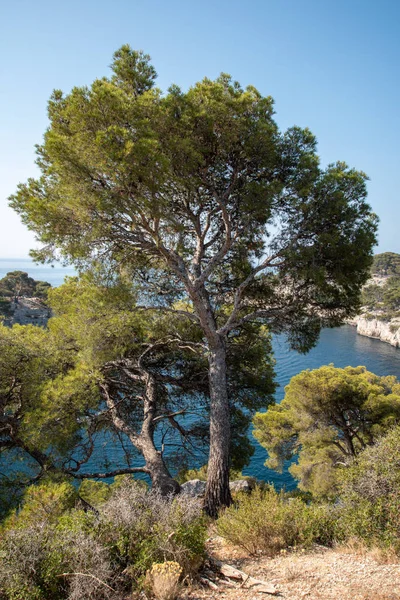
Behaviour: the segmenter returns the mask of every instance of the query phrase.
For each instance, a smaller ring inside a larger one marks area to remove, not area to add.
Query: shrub
[[[106,483],[94,480],[86,479],[81,484],[79,488],[79,494],[81,498],[82,498],[92,506],[97,507],[102,504],[109,499],[112,493],[112,486]]]
[[[45,598],[41,584],[40,569],[45,557],[48,533],[43,527],[30,525],[24,529],[9,529],[2,537],[0,544],[0,597],[10,600],[41,600]]]
[[[43,579],[47,591],[51,591],[49,598],[58,598],[54,593],[58,590],[67,591],[67,595],[62,594],[61,598],[65,597],[69,600],[79,600],[83,598],[101,600],[109,598],[113,590],[109,584],[112,580],[113,570],[107,549],[93,535],[89,535],[84,531],[67,531],[63,530],[63,535],[60,535],[60,531],[56,529],[54,538],[48,546],[48,550],[42,567]]]
[[[72,508],[77,494],[66,483],[38,486],[29,490],[21,510],[8,519],[0,537],[0,598],[8,600],[76,600],[81,599],[100,600],[121,598],[135,586],[140,586],[153,563],[172,561],[178,563],[184,575],[190,574],[198,568],[203,558],[206,528],[200,505],[196,500],[185,497],[166,500],[132,480],[124,480],[112,487],[112,496],[100,505],[98,513]]]
[[[174,600],[177,598],[179,590],[179,579],[182,573],[182,569],[180,565],[173,561],[168,561],[163,563],[157,563],[153,564],[151,569],[148,573],[148,579],[150,587],[154,595],[157,600]]]
[[[112,578],[112,570],[108,552],[94,536],[93,516],[75,510],[61,516],[57,524],[47,521],[43,521],[25,526],[21,523],[14,529],[9,528],[5,531],[0,543],[0,592],[9,600],[56,600],[60,599],[77,600],[83,598],[101,600],[109,597],[110,588],[106,582]]]
[[[287,547],[309,547],[315,540],[325,544],[333,542],[334,534],[335,508],[322,505],[308,505],[298,498],[289,498],[285,494],[277,492],[270,487],[264,490],[257,488],[249,495],[240,495],[239,502],[225,510],[217,522],[217,529],[220,534],[234,544],[242,547],[252,554],[262,551],[272,555]]]
[[[37,485],[33,485],[27,488],[23,498],[21,508],[17,511],[15,511],[4,521],[3,528],[8,529],[16,527],[26,527],[33,524],[56,522],[58,518],[66,511],[74,506],[78,497],[75,489],[69,482],[57,482],[50,480]]]
[[[115,490],[112,496],[102,507],[100,521],[101,538],[110,549],[114,559],[136,579],[142,578],[154,562],[174,561],[180,564],[185,575],[197,570],[204,556],[204,545],[206,534],[206,526],[199,502],[186,496],[166,499],[131,481],[126,481]]]
[[[342,538],[356,537],[363,540],[370,545],[392,546],[400,552],[400,427],[396,427],[374,445],[363,451],[351,467],[342,471],[341,476],[341,490],[342,514],[339,526]]]

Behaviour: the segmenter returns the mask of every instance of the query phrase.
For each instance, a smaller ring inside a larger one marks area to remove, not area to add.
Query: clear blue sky
[[[378,251],[400,251],[400,208],[398,175],[400,168],[400,77],[400,0],[213,0],[69,0],[65,2],[58,0],[0,0],[0,43],[1,55],[0,80],[0,257],[25,257],[34,244],[33,237],[7,206],[7,198],[21,181],[36,175],[34,144],[40,142],[47,125],[46,103],[54,87],[68,92],[74,85],[90,84],[95,78],[108,74],[113,52],[125,42],[150,54],[159,75],[158,86],[165,90],[173,81],[184,89],[205,76],[214,78],[222,71],[229,73],[243,85],[253,84],[265,95],[272,95],[276,102],[276,120],[282,129],[292,125],[308,126],[317,136],[322,164],[342,160],[369,174],[369,201],[381,220]]]

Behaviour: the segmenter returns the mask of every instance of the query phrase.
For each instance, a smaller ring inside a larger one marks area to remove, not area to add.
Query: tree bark
[[[230,505],[232,501],[229,486],[230,446],[230,412],[227,389],[226,370],[226,352],[224,339],[220,338],[218,342],[210,348],[209,361],[210,405],[210,448],[204,509],[207,514],[214,518],[218,517],[218,511],[221,507]]]
[[[180,492],[180,487],[177,481],[172,478],[164,462],[161,452],[156,449],[154,442],[154,419],[156,415],[157,407],[157,384],[155,378],[149,372],[145,372],[144,377],[145,383],[144,406],[144,417],[141,432],[135,441],[131,440],[141,452],[145,460],[146,468],[149,470],[153,489],[157,490],[162,496],[175,495]]]
[[[140,366],[136,366],[137,373],[130,373],[130,378],[139,382],[144,386],[143,401],[143,420],[140,433],[136,433],[131,426],[119,413],[118,403],[115,403],[108,390],[107,385],[101,386],[107,404],[111,411],[111,416],[115,427],[120,431],[126,434],[132,443],[142,455],[145,461],[145,470],[149,473],[152,483],[152,487],[163,496],[175,495],[179,493],[180,489],[179,483],[172,478],[163,460],[162,453],[158,451],[154,443],[154,436],[155,426],[154,421],[157,411],[157,384],[155,378],[151,373]]]
[[[146,467],[149,471],[152,483],[152,489],[160,493],[160,495],[164,497],[178,494],[180,491],[180,486],[178,482],[172,478],[163,460],[161,452],[157,451],[152,440],[143,438],[138,442],[136,442],[136,446],[141,452],[145,460]]]

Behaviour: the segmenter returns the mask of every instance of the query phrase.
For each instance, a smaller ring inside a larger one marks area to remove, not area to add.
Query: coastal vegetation
[[[393,376],[379,377],[362,367],[348,367],[341,369],[330,365],[311,371],[303,371],[291,379],[285,390],[285,396],[280,404],[272,406],[264,413],[257,413],[253,419],[255,437],[268,451],[267,467],[282,471],[285,461],[292,461],[289,470],[299,483],[299,489],[310,492],[316,497],[335,497],[343,468],[350,467],[361,452],[373,444],[392,427],[400,423],[400,382]]]
[[[163,496],[179,492],[179,484],[169,473],[178,463],[181,470],[190,460],[205,462],[208,445],[209,396],[206,360],[196,351],[201,342],[200,332],[190,322],[136,309],[136,290],[130,285],[114,280],[107,286],[99,286],[93,277],[72,278],[62,286],[49,292],[48,304],[54,315],[46,329],[30,326],[0,327],[0,397],[4,413],[0,429],[0,446],[7,476],[1,476],[3,491],[29,484],[29,480],[38,480],[51,472],[60,472],[79,480],[93,477],[105,479],[123,473],[141,473],[150,477],[154,489]],[[271,403],[275,387],[269,334],[249,325],[227,343],[228,392],[232,402],[231,425],[234,433],[231,445],[231,467],[240,471],[248,462],[254,450],[247,435],[251,417],[256,410]],[[109,438],[120,448],[121,463],[113,466],[106,457],[100,459],[102,443]],[[20,469],[12,468],[18,454]]]
[[[180,593],[182,584],[195,580],[206,556],[210,522],[202,512],[202,501],[182,493],[170,495],[154,476],[150,490],[145,482],[131,478],[138,471],[152,472],[144,452],[144,468],[128,466],[119,470],[109,465],[96,473],[88,469],[90,456],[105,432],[124,433],[123,448],[132,458],[135,445],[128,449],[129,433],[140,435],[146,416],[146,382],[130,378],[142,367],[158,380],[152,443],[157,449],[157,428],[166,421],[180,435],[179,463],[192,446],[207,445],[208,392],[204,357],[178,344],[196,344],[201,337],[192,324],[190,333],[184,329],[187,321],[136,309],[137,289],[113,274],[105,287],[103,274],[73,278],[49,293],[48,301],[54,315],[46,328],[27,326],[0,327],[0,398],[2,405],[0,441],[3,466],[7,455],[15,470],[2,479],[0,541],[0,599],[71,600],[86,597],[96,600],[116,600],[144,589],[160,598],[160,589],[170,589],[172,600]],[[267,447],[274,467],[298,454],[298,461],[291,468],[301,488],[287,494],[259,481],[251,492],[235,494],[233,506],[221,512],[214,526],[224,539],[251,554],[273,556],[282,552],[311,549],[313,545],[362,544],[393,556],[400,552],[399,442],[400,384],[393,376],[379,377],[362,367],[339,369],[329,366],[296,375],[288,385],[284,401],[255,416],[256,436]],[[269,332],[249,327],[227,345],[229,382],[239,410],[236,426],[232,413],[235,446],[231,447],[232,463],[240,470],[246,460],[248,425],[255,408],[271,404],[274,387]],[[160,445],[168,474],[169,492],[178,492],[177,463]],[[121,385],[110,407],[101,391],[110,376],[109,385]],[[179,482],[195,477],[206,478],[208,470],[181,472]],[[192,429],[185,422],[185,410],[199,416]],[[173,353],[173,345],[164,343],[173,332],[180,358]],[[106,476],[116,475],[112,484]]]
[[[368,311],[376,313],[382,319],[389,320],[400,316],[400,254],[389,252],[381,254],[374,255],[371,271],[372,275],[372,279],[363,289],[361,299],[362,305]]]
[[[372,274],[379,277],[396,276],[400,276],[400,254],[391,252],[384,252],[386,253],[377,254],[374,256],[372,265],[371,270]]]
[[[15,271],[5,274],[7,275],[0,280],[0,297],[5,298],[11,298],[15,299],[21,296],[44,298],[47,298],[47,293],[51,286],[49,283],[35,280],[25,272],[21,271]]]
[[[165,573],[164,585],[171,584],[171,600],[176,598],[180,589],[179,582],[192,582],[205,559],[208,521],[201,509],[201,501],[186,495],[164,498],[129,476],[117,477],[113,484],[85,481],[78,490],[67,481],[52,477],[28,488],[18,511],[11,512],[0,527],[0,597],[6,600],[76,600],[83,598],[115,600],[126,597],[138,598],[142,588],[159,598],[160,580],[154,586],[154,578]],[[251,556],[265,554],[271,557],[283,552],[305,551],[317,544],[327,546],[345,542],[362,544],[393,555],[400,552],[400,496],[399,492],[400,428],[395,426],[375,443],[362,451],[350,467],[341,470],[334,501],[316,499],[309,494],[276,492],[271,486],[256,487],[250,494],[240,493],[236,495],[234,504],[221,513],[215,525],[219,534],[228,542],[243,549]]]
[[[37,298],[44,302],[47,297],[47,293],[51,286],[48,282],[36,281],[25,272],[21,271],[14,271],[6,274],[0,281],[0,318],[9,318],[13,316],[16,305],[22,296]]]
[[[109,498],[97,506],[98,510],[85,511],[79,504],[77,491],[70,484],[52,481],[28,488],[20,511],[11,515],[2,525],[0,541],[0,597],[12,600],[81,600],[85,598],[99,600],[121,598],[146,585],[146,573],[156,564],[171,561],[177,563],[182,578],[189,577],[195,573],[204,558],[204,545],[206,534],[206,523],[198,501],[183,496],[166,499],[148,491],[145,485],[122,478],[111,486]]]
[[[74,265],[80,274],[54,290],[21,272],[9,273],[0,283],[0,293],[7,302],[26,294],[44,297],[52,315],[45,327],[0,325],[0,457],[2,461],[0,503],[0,600],[118,600],[152,594],[160,600],[175,600],[182,585],[190,583],[204,566],[210,530],[254,556],[355,540],[400,554],[399,490],[400,434],[400,384],[394,376],[379,377],[362,367],[336,368],[332,365],[297,374],[288,385],[283,403],[274,405],[275,382],[271,335],[284,332],[291,348],[306,352],[317,342],[321,327],[334,327],[357,313],[361,305],[360,294],[371,273],[386,280],[379,290],[364,288],[362,299],[385,314],[398,310],[399,261],[393,252],[371,258],[378,223],[366,200],[366,175],[340,162],[321,168],[312,132],[295,126],[281,133],[273,119],[273,101],[250,86],[244,89],[224,73],[214,81],[204,79],[185,92],[174,85],[164,94],[154,86],[156,74],[148,56],[123,45],[114,55],[111,76],[65,94],[56,89],[48,104],[50,125],[37,152],[41,176],[20,185],[10,202],[44,246],[33,255],[42,262],[60,257]],[[253,452],[248,431],[254,415],[254,436],[269,451],[268,466],[280,470],[287,460],[300,487],[292,492],[278,491],[264,482],[250,481],[247,492],[230,492],[229,476],[239,477]],[[205,497],[191,498],[183,482],[195,478],[206,479]],[[119,446],[124,461],[117,465],[100,451],[108,439]]]
[[[37,152],[41,177],[20,185],[10,204],[44,245],[34,256],[44,261],[60,256],[82,270],[105,266],[108,273],[117,273],[134,281],[137,297],[137,310],[150,320],[183,324],[179,342],[168,332],[168,357],[185,345],[203,365],[209,397],[209,451],[205,508],[209,515],[216,517],[221,507],[230,505],[229,474],[235,394],[230,393],[230,352],[237,340],[248,340],[249,347],[264,343],[266,332],[286,332],[291,347],[306,352],[316,343],[321,327],[337,325],[357,311],[361,287],[368,278],[377,221],[366,200],[366,175],[340,162],[321,168],[316,149],[316,139],[307,128],[293,127],[281,133],[273,119],[273,101],[251,86],[244,89],[224,73],[214,81],[204,79],[185,92],[173,84],[165,95],[154,86],[156,73],[147,56],[124,45],[114,54],[111,77],[96,80],[90,87],[76,87],[67,95],[55,89],[48,106],[50,125]],[[114,412],[116,396],[110,395],[109,415]],[[254,382],[260,373],[257,362]],[[133,360],[137,370],[139,354]]]

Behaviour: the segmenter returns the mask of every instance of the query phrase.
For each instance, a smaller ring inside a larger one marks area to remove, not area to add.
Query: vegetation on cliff
[[[41,281],[36,281],[25,272],[21,271],[14,271],[6,274],[0,281],[0,319],[8,319],[12,318],[22,296],[30,298],[34,297],[40,299],[43,306],[47,296],[48,292],[51,287],[49,283]]]
[[[371,271],[374,278],[364,287],[362,292],[361,301],[367,312],[374,313],[378,318],[390,320],[400,316],[400,254],[388,252],[376,255],[375,254]]]
[[[384,252],[386,253],[377,254],[373,257],[373,261],[371,269],[372,274],[380,277],[391,276],[400,276],[400,254],[391,252]]]
[[[0,296],[4,298],[10,298],[17,299],[21,296],[32,297],[36,297],[46,299],[48,291],[51,287],[50,283],[35,280],[25,272],[21,271],[14,271],[6,274],[7,275],[0,280]]]

